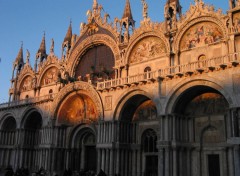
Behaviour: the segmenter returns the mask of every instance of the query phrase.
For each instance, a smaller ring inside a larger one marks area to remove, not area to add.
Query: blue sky
[[[33,67],[35,56],[40,44],[44,31],[46,34],[46,39],[47,50],[48,54],[51,42],[51,38],[54,38],[55,44],[55,54],[60,57],[61,53],[61,45],[67,31],[69,24],[71,18],[72,22],[73,32],[79,35],[79,27],[81,22],[87,22],[86,11],[92,8],[92,0],[0,0],[0,56],[1,60],[0,67],[0,103],[8,101],[8,91],[10,87],[10,81],[12,73],[12,66],[21,45],[21,41],[23,41],[24,59],[26,55],[26,49],[30,50],[30,62]],[[98,0],[99,4],[103,4],[104,11],[110,14],[110,20],[113,21],[115,17],[121,18],[126,0]],[[151,21],[159,22],[163,20],[163,11],[166,0],[146,0],[149,6],[149,17],[153,20]],[[141,19],[142,19],[142,11],[141,0],[130,0],[132,9],[133,16],[136,22],[136,27],[138,27]],[[213,4],[217,9],[221,7],[225,13],[228,8],[228,0],[203,0],[207,4]],[[190,3],[194,3],[194,0],[180,0],[184,13],[189,7]]]

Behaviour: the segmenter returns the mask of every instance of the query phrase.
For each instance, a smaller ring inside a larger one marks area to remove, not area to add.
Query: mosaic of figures
[[[223,96],[215,93],[206,93],[201,95],[200,95],[195,98],[188,104],[186,109],[185,112],[186,115],[197,116],[202,116],[208,114],[224,114],[226,111],[228,107],[228,103],[227,102]]]
[[[55,83],[57,81],[58,75],[58,69],[55,67],[51,67],[51,68],[47,70],[43,77],[41,85],[47,85],[53,83]]]
[[[21,87],[20,86],[20,91],[27,91],[32,89],[33,87],[33,78],[31,76],[27,76],[23,81]]]
[[[67,100],[63,105],[61,109],[59,114],[58,121],[59,123],[76,124],[83,121],[87,122],[92,122],[97,120],[97,114],[96,107],[92,100],[87,96],[78,94],[78,95],[72,97]]]
[[[141,40],[141,41],[137,43],[135,47],[134,47],[130,56],[130,63],[136,63],[147,60],[153,59],[158,57],[165,53],[166,53],[166,47],[161,39],[157,37],[148,37]]]
[[[134,114],[133,119],[133,121],[139,120],[143,120],[156,119],[157,115],[157,111],[155,106],[153,102],[150,100],[148,100],[144,102],[139,106]]]
[[[221,41],[221,40],[223,37],[223,35],[221,31],[217,25],[210,22],[206,22],[204,23],[200,23],[190,28],[184,35],[181,42],[180,49],[183,50],[199,47],[209,44]]]

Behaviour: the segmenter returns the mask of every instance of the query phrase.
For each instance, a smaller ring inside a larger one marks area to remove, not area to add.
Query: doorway
[[[211,154],[209,155],[208,156],[208,173],[209,175],[207,176],[220,176],[220,168],[219,155],[217,154]]]
[[[96,151],[96,147],[94,146],[85,146],[86,151],[85,160],[85,170],[89,171],[90,170],[96,172],[97,169],[96,164],[96,160],[97,162],[96,158],[97,156]]]
[[[155,154],[155,156],[146,156],[146,160],[145,171],[145,176],[157,176],[158,172],[158,158]]]

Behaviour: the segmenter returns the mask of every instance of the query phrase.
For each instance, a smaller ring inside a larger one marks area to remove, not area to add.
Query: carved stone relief
[[[106,96],[105,99],[105,110],[107,111],[112,110],[112,96]]]
[[[180,48],[180,50],[184,50],[193,48],[197,47],[201,47],[206,45],[209,44],[221,41],[221,40],[223,37],[223,35],[220,29],[216,24],[209,22],[203,22],[205,23],[200,23],[193,26],[185,33],[181,41]]]
[[[30,76],[28,76],[25,78],[24,79],[22,82],[22,83],[20,87],[20,91],[22,92],[23,91],[27,91],[32,89],[33,87],[33,78]]]
[[[41,85],[47,85],[53,83],[54,83],[56,82],[58,77],[57,78],[58,74],[58,69],[56,67],[52,67],[45,72],[41,82]]]
[[[160,39],[156,37],[148,37],[141,40],[141,41],[136,44],[136,45],[133,49],[130,55],[130,63],[137,63],[139,62],[148,60],[153,59],[159,57],[163,54],[166,53],[166,47],[161,39]]]

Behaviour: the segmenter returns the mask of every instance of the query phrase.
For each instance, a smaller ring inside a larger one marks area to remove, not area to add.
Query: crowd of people
[[[8,166],[4,171],[4,176],[50,176],[46,170],[42,167],[36,172],[30,173],[28,168],[20,167],[22,168],[17,168],[15,172],[14,171],[12,167],[13,166]],[[75,172],[73,173],[71,169],[66,169],[60,176],[107,176],[106,174],[102,169],[97,175],[94,171],[88,170],[89,171],[80,170],[79,172]],[[58,174],[53,174],[53,176],[59,176]]]

